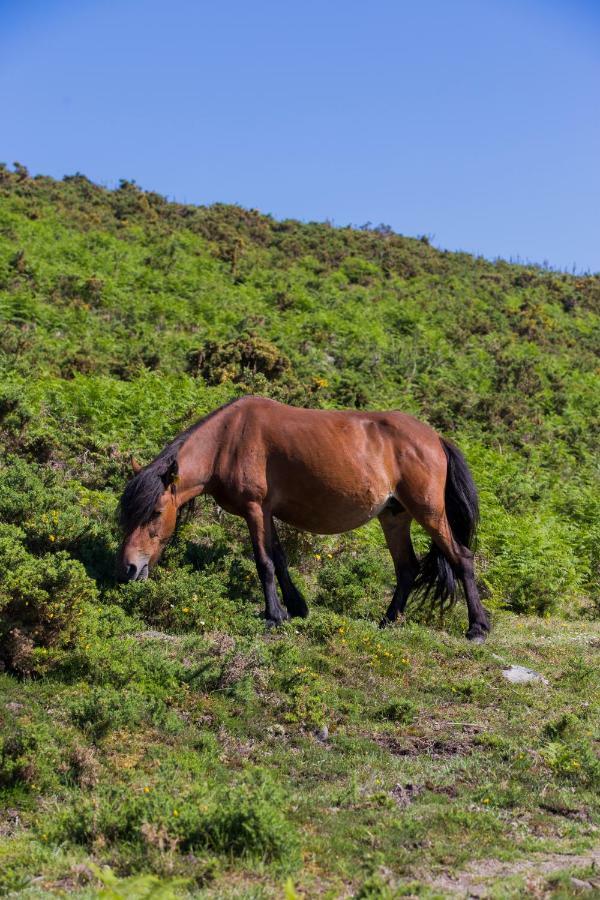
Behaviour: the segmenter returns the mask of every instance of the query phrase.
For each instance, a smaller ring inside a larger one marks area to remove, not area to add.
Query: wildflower
[[[173,810],[173,813],[172,813],[174,817],[178,817],[179,815],[179,814],[178,810]]]
[[[314,554],[314,558],[317,560],[319,560],[321,559],[321,555],[317,553],[318,554]]]
[[[150,787],[146,786],[144,788],[144,793],[148,794],[150,791]]]
[[[484,798],[482,802],[485,804],[489,804],[490,802],[489,798]]]
[[[183,613],[188,613],[190,611],[189,608],[190,607],[183,607],[182,610]]]
[[[50,533],[49,538],[50,542],[54,542],[56,538],[55,539],[55,535],[51,534]]]

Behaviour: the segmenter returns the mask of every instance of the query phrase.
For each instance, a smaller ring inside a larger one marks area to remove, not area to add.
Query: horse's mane
[[[209,420],[236,401],[232,400],[204,417],[179,434],[159,453],[157,457],[129,480],[121,498],[119,510],[119,522],[123,530],[128,533],[149,521],[159,498],[166,488],[163,479],[172,464],[176,459],[182,446],[194,432]]]

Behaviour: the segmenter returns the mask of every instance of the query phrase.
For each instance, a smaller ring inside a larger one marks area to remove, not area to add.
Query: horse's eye
[[[150,521],[153,521],[159,518],[161,514],[161,512],[159,511],[153,511],[153,512],[150,517]]]

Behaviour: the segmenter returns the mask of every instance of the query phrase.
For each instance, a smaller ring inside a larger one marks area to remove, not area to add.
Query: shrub
[[[249,611],[243,606],[239,607],[228,595],[227,569],[223,572],[195,572],[185,567],[171,571],[158,567],[150,579],[144,582],[129,582],[106,596],[122,604],[126,611],[141,617],[149,624],[168,630],[173,629],[180,631],[204,631],[208,629],[231,628]]]
[[[594,788],[600,787],[600,760],[595,752],[593,744],[589,740],[581,739],[569,741],[554,741],[549,743],[542,749],[541,754],[548,767],[565,780]]]
[[[147,694],[137,686],[121,690],[109,685],[98,685],[75,695],[68,703],[71,721],[95,741],[99,740],[112,730],[138,728],[142,723],[173,731],[178,729],[178,720],[170,714],[163,700]]]
[[[46,671],[64,658],[64,652],[75,645],[79,636],[81,619],[86,604],[97,599],[97,590],[93,582],[88,578],[82,565],[69,557],[64,551],[35,557],[28,553],[23,544],[24,532],[14,526],[0,525],[0,660],[8,669],[22,675]]]
[[[493,541],[488,544],[489,563],[485,573],[486,580],[493,589],[493,595],[505,606],[516,612],[525,613],[549,614],[563,604],[565,597],[569,597],[572,604],[582,586],[582,571],[571,549],[571,533],[569,528],[547,515],[543,520],[539,516],[527,515],[516,521],[506,514],[497,513],[493,524],[496,534]]]
[[[91,771],[89,759],[85,760],[77,750],[76,739],[72,729],[62,723],[60,729],[46,711],[36,703],[32,703],[16,714],[8,709],[2,711],[2,732],[0,736],[0,788],[31,791],[37,796],[40,792],[55,791],[63,784],[73,783],[83,777],[83,770]]]
[[[321,725],[325,720],[327,709],[323,692],[323,686],[322,681],[318,674],[310,669],[305,664],[294,668],[289,676],[283,679],[283,686],[287,696],[284,716],[288,722],[299,722],[309,727],[315,727]]]
[[[396,722],[402,724],[410,724],[414,719],[417,713],[417,708],[413,702],[404,698],[390,700],[375,711],[375,718],[386,721]]]
[[[600,787],[600,758],[597,753],[589,728],[592,723],[587,717],[580,718],[572,713],[565,713],[557,719],[548,722],[543,729],[543,735],[547,742],[541,751],[541,755],[549,768],[565,780],[593,788]]]
[[[281,863],[288,867],[296,865],[298,860],[298,840],[295,830],[285,815],[282,792],[257,770],[247,774],[235,784],[191,789],[182,785],[174,792],[173,785],[158,786],[150,792],[138,794],[126,789],[104,787],[95,799],[84,799],[76,805],[56,812],[50,834],[53,841],[69,840],[90,847],[99,840],[112,846],[123,841],[136,849],[139,868],[144,865],[144,859],[160,834],[164,846],[183,852],[190,852],[206,850],[227,856],[258,858],[267,862]]]
[[[208,384],[219,384],[225,381],[241,382],[250,375],[262,374],[269,382],[291,374],[291,362],[273,343],[250,334],[230,341],[222,345],[214,342],[207,343],[202,349],[190,355],[190,369],[202,376]]]
[[[259,857],[267,862],[280,861],[295,864],[298,847],[298,839],[294,829],[284,815],[282,793],[269,781],[257,775],[246,779],[231,789],[224,791],[209,814],[203,815],[196,821],[182,822],[182,848],[206,847],[216,852],[242,856]]]
[[[321,561],[317,577],[318,586],[317,601],[327,608],[341,614],[369,617],[373,615],[373,608],[376,601],[378,610],[390,599],[385,595],[389,588],[391,563],[387,562],[382,552],[378,553],[363,546],[359,550],[342,553],[332,558]]]
[[[374,264],[366,260],[359,257],[347,257],[342,263],[340,267],[352,285],[353,284],[368,286],[380,274],[378,267]]]

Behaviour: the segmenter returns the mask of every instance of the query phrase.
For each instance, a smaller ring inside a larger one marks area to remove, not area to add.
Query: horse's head
[[[120,512],[120,521],[124,536],[119,555],[118,566],[122,578],[129,581],[147,579],[150,569],[157,561],[176,527],[178,506],[176,492],[178,477],[177,458],[164,460],[159,458],[144,469],[132,459],[134,475],[128,483],[121,499]]]

